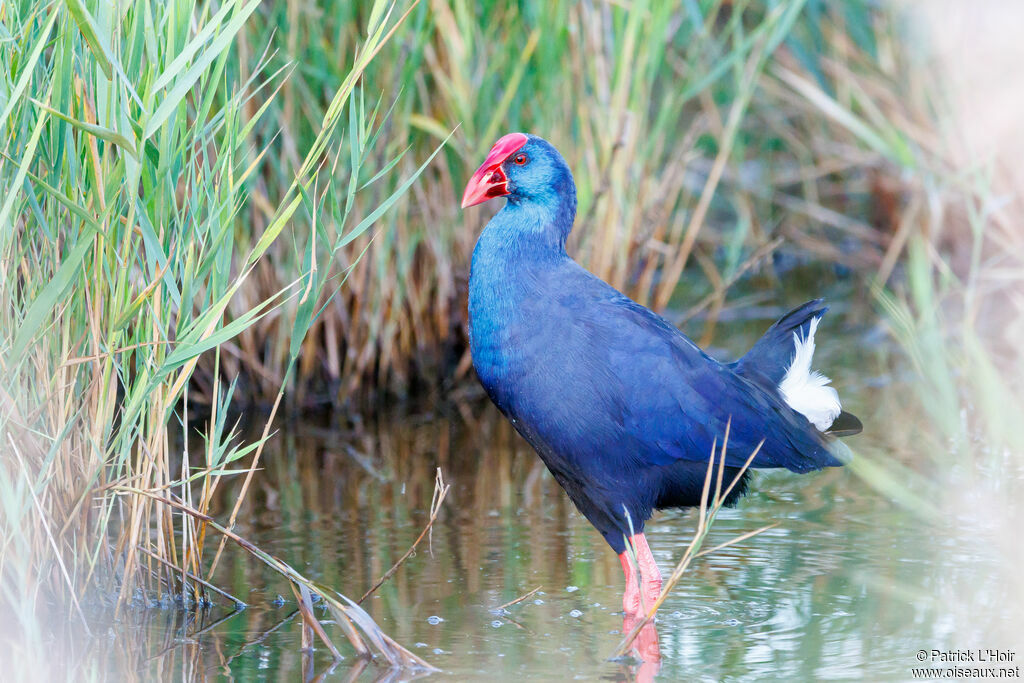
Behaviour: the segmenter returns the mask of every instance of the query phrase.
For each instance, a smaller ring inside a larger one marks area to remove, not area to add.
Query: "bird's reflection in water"
[[[654,680],[661,667],[662,662],[661,658],[658,635],[654,620],[644,625],[632,643],[631,653],[638,663],[631,668],[632,679],[638,683],[646,683]],[[629,634],[643,618],[643,614],[635,614],[625,613],[623,620],[622,634]]]

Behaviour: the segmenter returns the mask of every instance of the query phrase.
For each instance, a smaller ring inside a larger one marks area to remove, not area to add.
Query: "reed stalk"
[[[17,625],[2,643],[20,649],[20,635],[43,656],[42,605],[66,603],[88,630],[83,598],[121,608],[141,594],[174,596],[185,608],[208,603],[216,581],[207,551],[209,530],[240,538],[213,518],[212,501],[224,478],[243,473],[250,481],[270,428],[253,443],[240,443],[228,417],[239,379],[238,347],[244,331],[269,320],[287,340],[289,369],[296,362],[310,326],[346,272],[333,256],[373,227],[420,175],[433,154],[414,170],[398,169],[402,150],[378,167],[372,160],[389,119],[380,99],[366,98],[367,68],[415,8],[378,1],[369,8],[313,134],[299,143],[300,161],[268,188],[266,178],[275,172],[273,107],[296,65],[270,66],[266,51],[243,64],[247,33],[262,9],[258,0],[233,0],[217,5],[135,2],[92,7],[76,0],[62,4],[14,2],[0,8],[6,38],[1,45],[3,97],[0,101],[0,171],[4,191],[0,212],[0,396],[0,496],[3,500],[0,597]],[[351,636],[360,630],[375,650],[395,666],[427,666],[386,637],[366,614],[340,602]],[[265,295],[258,292],[269,258],[283,249],[294,250],[295,269]],[[206,426],[201,450],[188,444],[197,397],[206,398]],[[195,373],[201,361],[215,368],[208,386]],[[295,583],[307,585],[283,565],[272,564]],[[278,396],[287,388],[288,368],[278,380]],[[247,493],[242,487],[229,526]],[[184,427],[182,449],[171,447]]]

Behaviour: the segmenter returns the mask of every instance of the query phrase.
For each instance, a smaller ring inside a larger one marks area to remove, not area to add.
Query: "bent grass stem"
[[[428,521],[424,529],[403,556],[388,570],[380,577],[377,581],[356,603],[360,604],[386,582],[413,553],[418,545],[431,530],[440,510],[441,505],[449,492],[450,486],[444,482],[441,469],[437,468],[434,488]]]
[[[724,503],[735,486],[739,482],[762,447],[763,439],[757,446],[723,493],[722,488],[725,456],[731,421],[726,425],[726,431],[720,452],[715,489],[710,508],[708,505],[716,454],[714,447],[710,456],[703,491],[697,528],[694,537],[670,576],[665,582],[660,595],[634,626],[624,637],[611,658],[623,657],[630,649],[633,642],[645,626],[650,622],[695,558],[712,553],[757,535],[778,525],[774,523],[740,535],[709,549],[701,550],[701,546],[707,538],[714,520]]]
[[[263,563],[289,580],[292,584],[318,594],[325,602],[352,645],[361,654],[369,654],[369,649],[352,624],[358,627],[366,638],[387,661],[392,667],[433,671],[437,669],[387,636],[370,616],[354,602],[339,593],[308,579],[292,567],[278,558],[262,550],[254,544],[218,523],[213,518],[174,500],[156,495],[149,491],[124,486],[114,488],[116,492],[142,496],[176,509],[202,522],[240,546]],[[310,611],[303,611],[304,619],[312,618],[317,624],[308,623],[319,634],[323,628]],[[325,643],[336,657],[340,656],[327,638]]]

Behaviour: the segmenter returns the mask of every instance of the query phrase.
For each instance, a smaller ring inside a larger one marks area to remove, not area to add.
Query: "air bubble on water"
[[[568,615],[574,618],[578,618],[582,616],[583,612],[577,609],[573,609]]]
[[[437,615],[433,615],[427,618],[428,623],[432,625],[436,625],[441,623],[445,620]]]
[[[544,603],[544,601],[543,600],[538,598],[533,601],[533,604],[538,605],[543,605]]]
[[[577,591],[580,589],[576,586],[572,585],[568,586],[564,589],[568,592],[572,593]]]
[[[503,622],[500,620],[493,620],[490,625],[494,628],[499,628],[503,626]]]

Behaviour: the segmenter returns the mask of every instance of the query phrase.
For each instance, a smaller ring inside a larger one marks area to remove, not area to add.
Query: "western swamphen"
[[[763,440],[751,466],[805,472],[842,464],[840,457],[849,452],[833,437],[859,431],[859,420],[843,411],[828,378],[811,370],[815,331],[825,309],[817,299],[781,317],[740,361],[727,365],[710,357],[666,320],[614,289],[571,259],[564,248],[577,211],[574,177],[556,148],[539,137],[514,132],[499,139],[467,185],[461,204],[463,208],[500,196],[508,201],[481,233],[473,252],[469,288],[470,341],[473,364],[486,392],[519,433],[532,445],[573,502],[619,555],[627,581],[623,605],[627,613],[637,613],[642,595],[647,605],[660,593],[661,577],[642,530],[653,509],[699,506],[711,450],[730,425],[724,477],[728,483]],[[626,551],[627,536],[638,553],[640,586]],[[730,505],[746,491],[746,471],[725,501]]]

